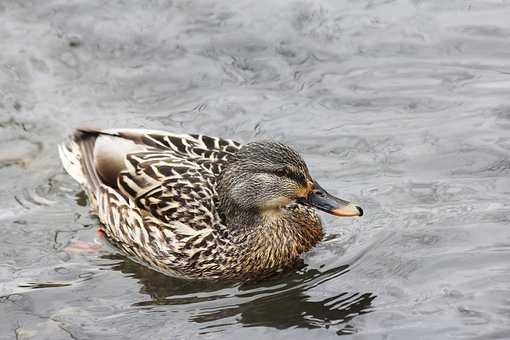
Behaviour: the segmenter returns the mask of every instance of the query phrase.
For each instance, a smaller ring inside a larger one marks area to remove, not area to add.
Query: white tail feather
[[[64,168],[69,175],[82,185],[86,185],[86,178],[83,173],[81,164],[80,159],[80,150],[77,144],[73,141],[69,141],[68,143],[64,144],[60,144],[58,147],[59,155]]]

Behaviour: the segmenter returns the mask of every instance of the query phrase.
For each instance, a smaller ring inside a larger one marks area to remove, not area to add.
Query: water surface
[[[0,287],[0,339],[189,339],[201,336],[207,339],[308,339],[312,338],[399,339],[510,339],[510,54],[510,2],[494,0],[478,1],[240,1],[223,2],[203,1],[53,1],[1,0],[0,5]],[[331,192],[360,204],[367,214],[358,220],[324,217],[326,240],[304,257],[304,266],[260,283],[247,284],[187,282],[162,276],[130,261],[104,245],[94,252],[72,252],[73,244],[95,243],[97,221],[89,215],[86,201],[75,182],[62,171],[56,151],[57,144],[77,126],[152,128],[229,137],[243,142],[270,137],[293,145],[304,155],[314,176]]]

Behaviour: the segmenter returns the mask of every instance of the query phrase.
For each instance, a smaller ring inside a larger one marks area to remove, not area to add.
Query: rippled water
[[[220,3],[209,1],[55,1],[1,0],[0,5],[0,237],[0,339],[131,339],[240,338],[335,338],[339,335],[362,339],[510,339],[510,222],[510,1],[382,1],[235,1]],[[55,145],[77,126],[114,127],[140,127],[203,133],[246,141],[269,137],[292,144],[303,153],[314,176],[330,191],[362,205],[367,215],[357,220],[325,217],[326,241],[305,256],[305,266],[266,281],[249,284],[214,284],[182,281],[166,277],[139,266],[104,246],[92,252],[74,251],[77,243],[95,243],[97,221],[89,216],[84,196],[59,164]]]

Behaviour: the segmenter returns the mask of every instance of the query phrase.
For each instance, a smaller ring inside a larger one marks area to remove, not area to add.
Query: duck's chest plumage
[[[308,251],[318,243],[323,237],[321,222],[314,210],[297,204],[293,204],[284,208],[280,216],[274,218],[272,221],[258,227],[250,233],[246,233],[243,239],[243,247],[241,248],[239,265],[240,264],[246,272],[270,272],[285,267],[293,266],[299,258],[301,254]]]

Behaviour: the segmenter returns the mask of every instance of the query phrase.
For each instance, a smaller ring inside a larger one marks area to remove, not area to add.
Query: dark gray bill
[[[314,188],[313,190],[306,199],[302,201],[304,203],[308,205],[316,208],[325,212],[338,216],[363,216],[363,210],[359,207],[349,202],[342,199],[336,197],[330,194],[325,190],[314,180]]]

